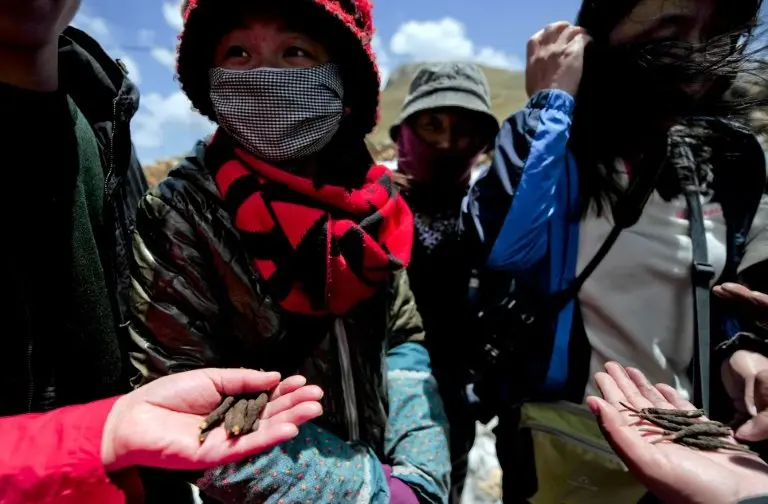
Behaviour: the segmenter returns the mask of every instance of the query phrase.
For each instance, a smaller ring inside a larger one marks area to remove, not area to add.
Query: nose
[[[281,64],[281,60],[276,54],[265,51],[258,51],[252,55],[252,62],[253,68],[279,68]]]
[[[449,149],[452,143],[451,140],[452,135],[449,129],[445,131],[435,139],[435,147],[439,149]]]

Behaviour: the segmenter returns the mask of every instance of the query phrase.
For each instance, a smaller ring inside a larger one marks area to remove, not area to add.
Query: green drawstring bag
[[[538,491],[530,501],[533,504],[635,504],[648,492],[633,476],[604,439],[594,416],[586,406],[565,402],[529,403],[522,406],[520,428],[529,430],[532,436],[538,486]]]

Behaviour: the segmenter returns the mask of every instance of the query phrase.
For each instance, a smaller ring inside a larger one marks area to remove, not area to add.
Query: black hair
[[[702,45],[671,41],[613,46],[608,43],[608,37],[613,28],[633,10],[640,0],[586,0],[579,14],[579,23],[586,28],[594,40],[585,50],[584,73],[577,96],[570,145],[580,167],[581,209],[582,216],[594,208],[599,215],[607,204],[612,206],[622,191],[617,178],[616,161],[622,159],[630,163],[633,172],[665,162],[668,135],[651,122],[654,113],[685,117],[693,115],[719,117],[745,123],[756,107],[768,103],[766,93],[731,92],[738,80],[746,75],[753,79],[765,79],[766,63],[761,57],[764,48],[756,35],[762,0],[727,0],[718,0],[717,15],[726,17],[720,34]],[[704,97],[694,99],[683,92],[682,85],[707,82],[709,87]],[[654,76],[652,84],[640,77]],[[606,16],[599,15],[605,9]]]

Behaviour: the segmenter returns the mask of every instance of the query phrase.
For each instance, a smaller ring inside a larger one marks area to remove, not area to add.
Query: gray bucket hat
[[[414,114],[424,110],[446,107],[457,107],[477,112],[482,121],[486,121],[491,141],[499,131],[498,121],[491,112],[490,88],[486,77],[481,68],[475,64],[462,62],[441,62],[424,65],[417,70],[410,84],[409,93],[404,102],[399,119],[390,129],[390,136],[393,141],[397,140],[400,124]]]

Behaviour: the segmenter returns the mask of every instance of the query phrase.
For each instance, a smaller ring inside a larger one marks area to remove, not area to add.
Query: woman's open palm
[[[639,370],[625,369],[617,363],[608,363],[605,373],[599,373],[594,377],[605,400],[594,397],[588,398],[588,405],[598,414],[606,438],[635,476],[659,498],[665,503],[686,504],[715,504],[736,503],[742,498],[768,494],[768,466],[755,455],[725,451],[701,451],[665,441],[652,444],[656,436],[640,430],[645,425],[638,425],[638,418],[620,404],[624,403],[636,409],[649,408],[694,409],[693,405],[680,396],[673,388],[665,385],[653,386]]]
[[[297,427],[323,413],[319,401],[323,394],[317,386],[306,386],[306,379],[297,375],[281,382],[279,374],[240,369],[203,369],[163,377],[119,399],[110,414],[105,427],[103,454],[108,469],[112,470],[131,465],[140,465],[173,469],[202,469],[239,460],[268,449],[295,436],[298,431]],[[199,441],[201,421],[228,395],[253,394],[273,389],[270,400],[262,413],[258,431],[230,440],[221,426],[211,431],[203,443]]]

